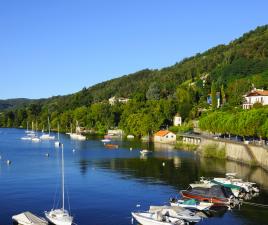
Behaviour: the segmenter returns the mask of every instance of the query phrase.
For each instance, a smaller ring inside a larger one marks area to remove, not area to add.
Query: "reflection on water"
[[[195,153],[173,150],[171,146],[150,144],[133,141],[113,141],[120,145],[119,149],[106,149],[98,139],[80,142],[70,140],[66,135],[60,135],[65,145],[66,188],[70,198],[71,211],[75,218],[75,222],[80,225],[87,225],[89,220],[94,225],[124,225],[131,224],[130,211],[137,210],[136,205],[141,205],[140,210],[145,210],[151,205],[166,205],[169,198],[178,194],[179,190],[186,188],[191,183],[203,176],[209,177],[222,176],[227,172],[235,172],[243,179],[257,182],[261,187],[261,194],[252,201],[268,205],[268,174],[260,168],[254,168],[230,161],[200,158]],[[6,225],[11,224],[11,215],[27,210],[43,216],[43,211],[51,208],[56,188],[59,184],[60,153],[54,147],[53,143],[45,142],[35,144],[18,140],[23,134],[23,130],[9,129],[0,129],[0,154],[3,158],[0,162],[0,178],[1,182],[0,189],[0,225]],[[213,218],[202,220],[200,224],[245,225],[268,224],[267,215],[267,209],[257,208],[244,204],[240,210],[236,209]],[[154,150],[152,154],[142,157],[139,150],[146,149]],[[12,164],[8,167],[4,162],[7,158],[12,160]],[[49,153],[51,157],[44,157],[45,153]]]

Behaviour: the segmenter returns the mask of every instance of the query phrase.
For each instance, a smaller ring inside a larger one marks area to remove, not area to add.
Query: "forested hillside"
[[[54,127],[59,120],[62,130],[68,130],[73,122],[77,119],[82,126],[92,129],[104,131],[110,127],[118,126],[122,128],[128,133],[132,133],[138,136],[152,132],[164,126],[171,125],[174,114],[179,111],[185,121],[198,117],[203,110],[209,108],[206,100],[213,84],[215,91],[220,91],[224,96],[225,108],[241,105],[244,93],[251,89],[253,85],[258,88],[268,88],[268,26],[266,25],[249,32],[226,45],[219,45],[205,52],[183,60],[175,65],[158,70],[151,70],[147,69],[98,84],[67,96],[59,96],[36,102],[12,111],[1,113],[0,126],[25,126],[26,121],[36,120],[40,126],[44,125],[48,115],[50,116]],[[126,104],[117,104],[111,107],[107,101],[111,96],[126,97],[132,99]]]

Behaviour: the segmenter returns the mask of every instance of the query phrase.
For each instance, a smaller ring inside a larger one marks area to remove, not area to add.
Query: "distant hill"
[[[4,100],[0,100],[0,110],[13,109],[23,107],[30,103],[34,102],[34,100],[23,98],[17,98],[15,99],[10,99]]]
[[[59,104],[64,108],[75,108],[83,105],[87,105],[93,102],[98,102],[106,100],[112,96],[128,97],[132,98],[136,94],[141,94],[145,95],[149,87],[153,83],[157,83],[160,90],[160,98],[167,98],[174,95],[178,86],[182,85],[186,82],[190,83],[195,82],[200,85],[202,77],[207,77],[208,89],[212,80],[216,82],[218,86],[223,85],[227,88],[229,84],[238,79],[250,78],[250,81],[263,88],[268,88],[268,59],[268,24],[257,28],[245,34],[241,37],[232,41],[227,45],[219,45],[193,57],[186,58],[175,65],[158,70],[153,70],[145,69],[138,72],[100,83],[88,88],[86,88],[72,95],[56,97],[47,101],[50,104]]]

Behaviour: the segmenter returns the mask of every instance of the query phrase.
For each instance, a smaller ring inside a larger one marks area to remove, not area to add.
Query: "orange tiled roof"
[[[258,90],[250,92],[247,96],[268,96],[268,90]]]
[[[162,137],[168,134],[169,133],[171,132],[167,130],[162,130],[158,131],[156,134],[155,132],[155,136],[161,136]]]

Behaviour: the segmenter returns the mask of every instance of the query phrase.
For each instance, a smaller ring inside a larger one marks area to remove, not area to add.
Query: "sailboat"
[[[32,142],[40,142],[40,139],[37,134],[37,121],[36,123],[36,132],[32,134],[34,135],[32,136],[31,137]]]
[[[73,139],[82,141],[86,140],[86,136],[83,136],[81,133],[81,129],[79,125],[78,126],[78,121],[76,121],[76,132],[74,133],[71,132],[70,134],[70,138]]]
[[[58,133],[57,142],[56,140],[54,144],[55,146],[56,147],[60,147],[61,143],[60,144],[59,130],[59,122],[58,124]]]
[[[50,124],[49,117],[48,118],[48,131],[49,133],[47,134],[42,134],[40,137],[40,139],[45,140],[54,140],[55,138],[55,136],[51,136],[50,133]]]
[[[62,208],[58,209],[51,209],[49,212],[45,211],[45,215],[48,220],[52,223],[56,225],[71,225],[73,220],[73,218],[65,208],[65,198],[64,179],[64,151],[63,144],[61,145],[62,149]]]

